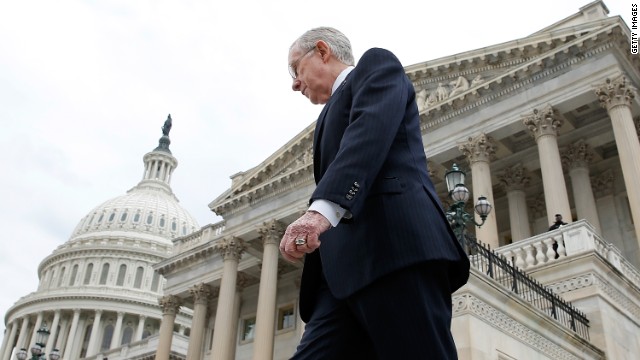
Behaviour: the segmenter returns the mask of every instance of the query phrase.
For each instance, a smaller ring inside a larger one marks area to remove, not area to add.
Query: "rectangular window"
[[[294,328],[296,319],[295,320],[294,306],[292,304],[279,308],[278,312],[277,330],[280,330]]]
[[[253,340],[255,335],[255,331],[256,317],[252,317],[248,318],[245,318],[243,321],[242,332],[243,330],[241,340],[244,341],[249,341]]]

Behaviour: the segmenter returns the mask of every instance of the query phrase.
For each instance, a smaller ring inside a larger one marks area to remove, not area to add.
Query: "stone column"
[[[163,312],[163,316],[160,329],[158,347],[155,358],[157,360],[169,360],[169,358],[173,336],[173,330],[176,316],[182,303],[181,299],[177,296],[173,295],[166,295],[159,299],[159,304],[161,305]]]
[[[39,312],[37,315],[36,319],[30,340],[27,345],[28,345],[28,349],[29,348],[34,345],[37,337],[37,332],[41,327],[43,319],[43,312]]]
[[[102,310],[96,310],[93,323],[91,327],[91,333],[89,342],[87,347],[86,356],[89,357],[96,353],[96,342],[98,340]]]
[[[640,144],[631,112],[632,100],[635,95],[635,89],[629,84],[624,76],[620,76],[615,79],[609,79],[595,91],[602,106],[607,109],[612,124],[615,140],[617,147],[634,225],[636,237],[636,241],[640,244]]]
[[[557,129],[563,124],[563,120],[558,112],[549,105],[541,111],[534,109],[533,114],[524,117],[523,123],[532,133],[537,143],[542,176],[547,215],[547,221],[549,225],[555,222],[555,214],[561,214],[565,221],[571,220],[571,208],[569,202],[568,197],[557,140]]]
[[[495,153],[495,149],[493,145],[493,139],[489,136],[483,133],[474,138],[470,137],[467,142],[459,146],[460,151],[462,151],[470,163],[472,175],[472,187],[471,191],[473,195],[470,199],[471,205],[473,207],[479,196],[485,196],[492,206],[496,205],[493,196],[490,166],[490,161]],[[481,227],[476,229],[476,237],[481,241],[488,244],[493,248],[499,247],[499,242],[495,206]],[[482,221],[475,211],[471,210],[475,214],[476,222],[479,223]]]
[[[25,344],[28,330],[29,320],[29,315],[25,315],[22,319],[22,324],[20,328],[20,332],[18,338],[17,344],[16,346],[18,349],[23,348],[29,348],[28,344]]]
[[[506,168],[498,177],[506,190],[509,209],[509,214],[512,242],[519,241],[531,237],[531,231],[527,206],[526,199],[525,189],[529,182],[530,178],[526,169],[519,164],[510,168]]]
[[[140,315],[139,317],[139,321],[138,325],[136,329],[136,333],[135,335],[134,342],[142,340],[142,336],[143,334],[145,321],[146,317],[144,315]]]
[[[13,346],[18,327],[18,321],[17,319],[10,323],[10,330],[9,327],[5,333],[2,348],[2,356],[1,360],[10,360],[10,357],[13,350]],[[8,331],[8,336],[6,335]]]
[[[232,360],[233,349],[231,349],[231,338],[237,334],[232,334],[228,331],[238,320],[232,316],[235,298],[238,263],[246,248],[244,243],[240,238],[231,237],[229,238],[224,238],[215,245],[215,250],[220,253],[223,258],[223,270],[217,308],[214,328],[213,351],[213,358],[217,360]]]
[[[116,348],[121,345],[121,337],[122,325],[125,312],[118,312],[117,315],[116,323],[111,341],[110,346],[109,348],[112,349]]]
[[[239,319],[240,315],[240,311],[242,300],[242,292],[245,287],[250,283],[250,277],[242,272],[238,272],[236,282],[236,291],[233,310],[233,319]],[[232,328],[228,331],[230,331],[232,335],[229,339],[229,344],[227,345],[231,348],[230,357],[231,359],[235,359],[235,355],[237,339],[238,329],[238,321],[234,321]]]
[[[73,317],[67,341],[64,352],[62,355],[62,360],[73,360],[71,357],[74,343],[76,339],[75,337],[79,321],[81,309],[73,309]]]
[[[54,312],[54,316],[52,324],[50,330],[50,335],[45,350],[45,354],[47,354],[47,356],[51,353],[52,349],[56,348],[56,337],[58,334],[58,325],[60,320],[61,310],[57,308]]]
[[[66,315],[67,314],[62,314],[61,317],[61,322],[60,329],[57,341],[55,344],[55,348],[57,348],[61,353],[65,346],[66,346],[66,342],[69,334],[68,334],[70,323],[70,316]]]
[[[283,224],[276,220],[265,222],[259,230],[263,243],[263,258],[261,272],[256,320],[256,330],[254,342],[253,357],[254,360],[271,360],[273,357],[275,322],[276,302],[278,274],[279,243],[285,228]]]
[[[585,219],[592,225],[598,234],[602,234],[598,213],[589,175],[589,170],[588,166],[593,158],[593,154],[590,149],[588,144],[581,140],[570,145],[562,155],[562,159],[564,167],[569,169],[569,173],[572,185],[574,202],[578,219]]]
[[[203,344],[205,329],[205,324],[207,316],[207,311],[208,303],[212,296],[211,286],[201,283],[190,288],[189,291],[192,297],[193,297],[194,305],[191,330],[186,358],[188,360],[200,360],[202,357]]]

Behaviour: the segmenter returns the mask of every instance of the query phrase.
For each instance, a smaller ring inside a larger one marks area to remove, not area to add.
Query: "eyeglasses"
[[[295,61],[291,64],[290,64],[288,68],[290,76],[294,79],[298,78],[297,67],[298,65],[301,60],[315,49],[315,46],[314,46],[302,55]]]

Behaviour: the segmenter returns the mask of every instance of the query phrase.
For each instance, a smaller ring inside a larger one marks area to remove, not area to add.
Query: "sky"
[[[202,226],[222,220],[206,206],[231,185],[230,175],[253,168],[315,120],[321,109],[291,90],[291,80],[287,70],[287,55],[290,44],[305,31],[315,26],[333,26],[350,37],[356,60],[370,47],[384,47],[394,52],[405,66],[522,38],[579,11],[590,0],[487,1],[366,0],[309,2],[305,1],[104,0],[100,1],[62,0],[52,1],[0,0],[0,157],[3,168],[0,172],[0,277],[5,285],[0,294],[0,316],[20,298],[38,289],[38,263],[67,240],[80,220],[102,202],[124,194],[142,179],[144,154],[155,149],[162,134],[161,128],[169,113],[173,119],[170,149],[179,162],[170,183],[180,202]],[[632,0],[607,0],[610,16],[620,15],[630,25]]]

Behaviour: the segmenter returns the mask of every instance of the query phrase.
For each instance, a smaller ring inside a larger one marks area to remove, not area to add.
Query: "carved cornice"
[[[561,158],[563,167],[571,169],[578,168],[588,168],[589,163],[593,160],[594,156],[589,145],[583,140],[579,140],[568,147],[562,154]]]
[[[494,141],[492,137],[484,133],[483,133],[475,137],[469,137],[467,142],[459,145],[459,149],[468,159],[470,163],[481,162],[490,162],[495,156],[495,146],[493,145]]]
[[[557,137],[557,129],[562,126],[563,120],[559,112],[550,105],[546,105],[542,110],[534,109],[532,114],[523,116],[522,122],[530,131],[536,140],[543,136],[552,136]]]
[[[607,78],[605,84],[599,86],[595,89],[595,93],[599,101],[601,106],[609,111],[615,107],[620,106],[626,106],[630,108],[632,104],[632,100],[635,96],[636,89],[628,83],[626,76],[620,75],[613,79]]]
[[[577,360],[581,359],[550,340],[546,337],[512,318],[503,311],[492,306],[472,295],[468,294],[453,295],[452,302],[453,306],[452,311],[454,317],[468,314],[472,314],[482,319],[493,326],[525,343],[538,352],[544,354],[552,359],[558,359]]]
[[[500,174],[498,174],[498,178],[500,182],[505,188],[507,191],[520,190],[524,190],[530,181],[530,177],[527,169],[522,166],[520,163],[512,167],[506,169]]]

